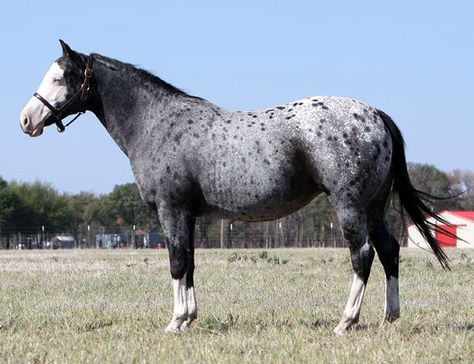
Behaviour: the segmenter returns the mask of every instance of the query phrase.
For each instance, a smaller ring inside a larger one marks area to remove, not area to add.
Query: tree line
[[[72,235],[81,247],[96,247],[98,234],[118,234],[123,237],[126,245],[141,246],[149,232],[160,232],[160,226],[155,212],[148,208],[141,200],[136,185],[132,183],[118,185],[108,194],[98,195],[86,192],[75,194],[59,193],[52,185],[41,182],[26,183],[13,181],[8,182],[0,177],[0,248],[13,248],[20,242],[48,240],[55,235]],[[258,247],[282,247],[339,246],[343,244],[337,219],[325,195],[320,195],[304,208],[284,218],[274,221],[258,223],[249,223],[227,220],[220,220],[204,217],[197,220],[195,235],[197,247],[247,248]],[[474,172],[469,170],[456,170],[446,173],[431,165],[410,163],[408,167],[411,179],[415,187],[432,195],[447,199],[427,202],[434,211],[451,210],[474,210]],[[403,242],[406,223],[402,220],[396,196],[387,207],[387,218],[395,235]]]

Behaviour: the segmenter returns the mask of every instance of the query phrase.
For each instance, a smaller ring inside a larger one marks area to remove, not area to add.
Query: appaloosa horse
[[[261,221],[281,218],[303,207],[322,191],[327,195],[338,216],[345,241],[349,247],[354,273],[352,286],[343,317],[335,329],[335,334],[344,334],[350,325],[357,322],[375,251],[382,263],[386,276],[385,324],[399,318],[399,244],[387,227],[384,210],[392,190],[398,193],[402,205],[428,242],[441,264],[447,268],[447,258],[431,232],[435,227],[426,220],[424,214],[439,219],[422,201],[424,194],[413,187],[408,176],[402,134],[387,114],[359,101],[337,97],[316,96],[263,110],[248,112],[228,111],[198,97],[191,96],[147,72],[125,63],[97,54],[85,55],[74,51],[61,40],[63,55],[50,68],[36,93],[21,112],[20,121],[22,130],[31,136],[40,136],[45,126],[55,123],[60,131],[64,131],[63,118],[70,114],[92,111],[129,159],[142,199],[156,210],[168,242],[171,275],[173,280],[174,300],[173,316],[166,332],[181,332],[198,316],[193,280],[194,264],[194,227],[196,218],[205,215],[245,221]]]

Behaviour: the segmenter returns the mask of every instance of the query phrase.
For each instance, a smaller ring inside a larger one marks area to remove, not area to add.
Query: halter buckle
[[[57,130],[59,133],[63,133],[65,131],[65,127],[62,122],[61,120],[57,120],[56,123]]]

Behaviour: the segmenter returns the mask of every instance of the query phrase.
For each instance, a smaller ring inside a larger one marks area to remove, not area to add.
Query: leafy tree
[[[136,225],[152,227],[156,228],[158,224],[157,221],[156,213],[149,208],[142,200],[137,187],[135,183],[130,183],[126,184],[115,186],[112,192],[106,196],[102,202],[102,209],[107,209],[107,211],[102,210],[103,215],[106,212],[109,216],[109,224],[111,216],[114,220],[116,225],[128,225],[126,226]]]

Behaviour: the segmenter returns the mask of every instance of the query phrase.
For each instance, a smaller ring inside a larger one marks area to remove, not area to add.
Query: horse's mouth
[[[38,137],[42,135],[43,133],[43,127],[39,128],[38,128],[32,131],[27,134],[31,137]]]
[[[25,130],[23,131],[31,137],[38,137],[42,135],[45,127],[54,123],[54,119],[51,115],[47,115],[36,127],[34,130]]]

